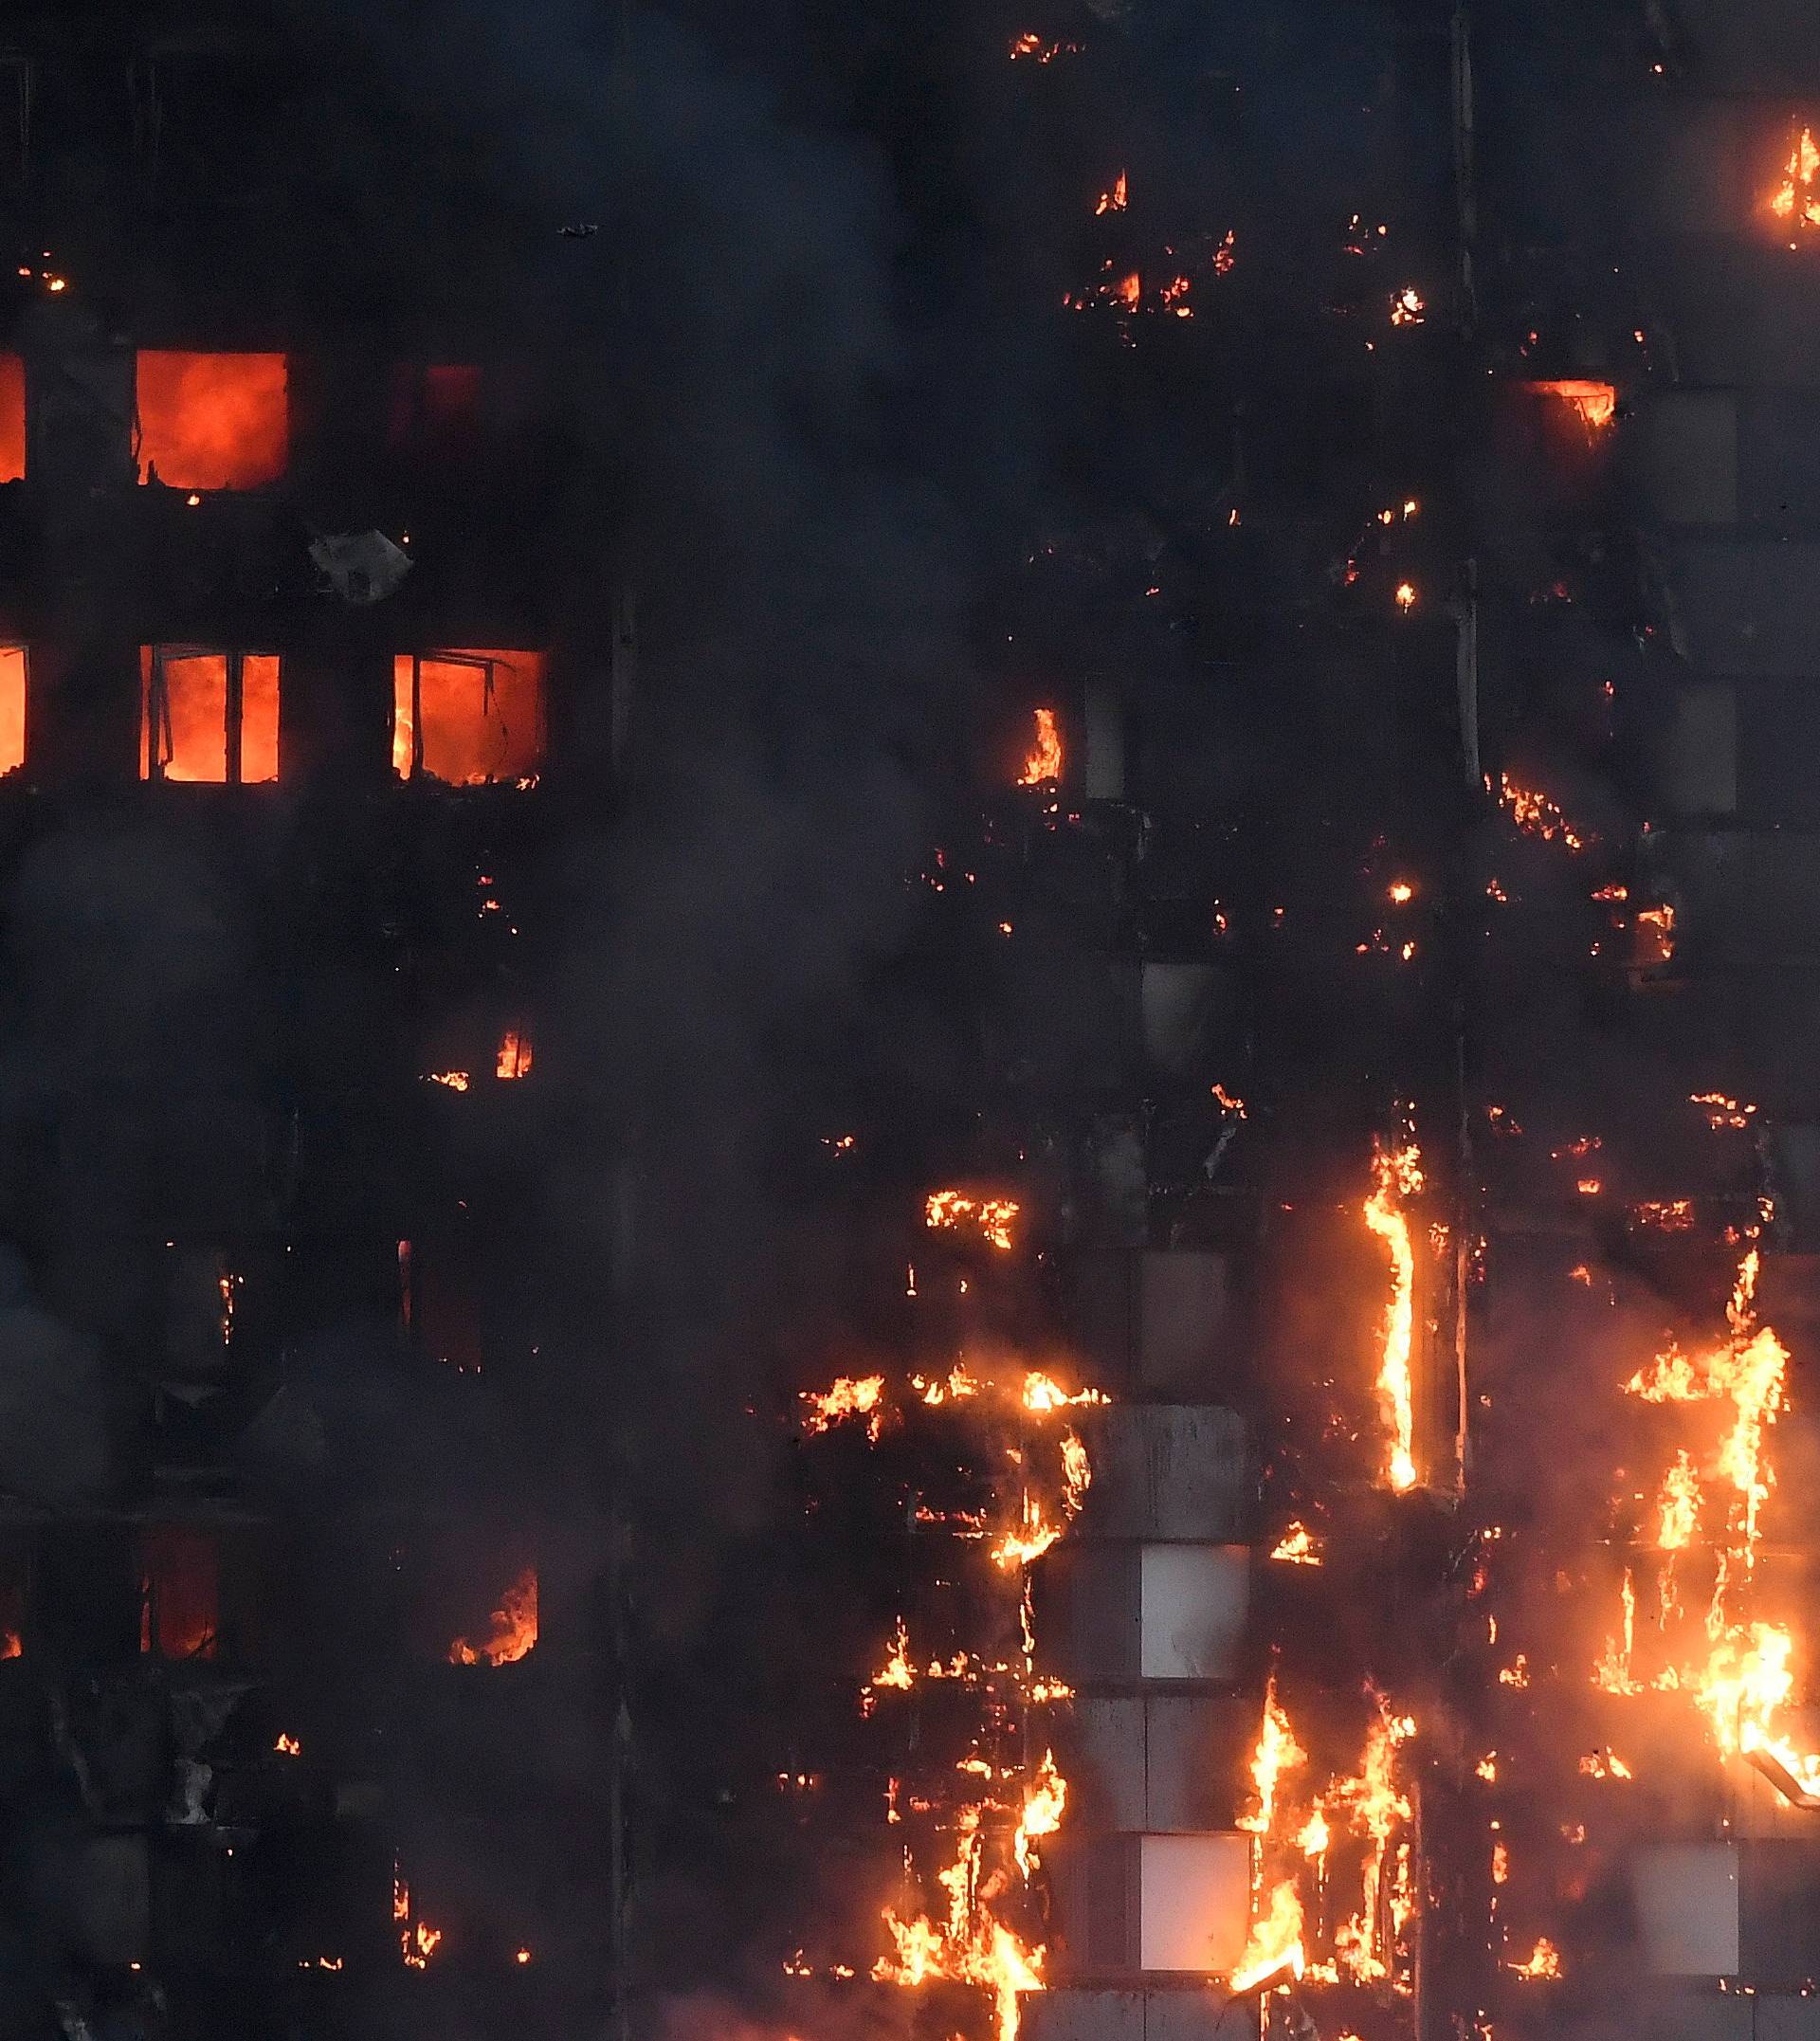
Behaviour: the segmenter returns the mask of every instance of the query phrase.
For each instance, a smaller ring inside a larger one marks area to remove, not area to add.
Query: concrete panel
[[[1217,1406],[1175,1405],[1116,1406],[1097,1414],[1090,1428],[1095,1474],[1084,1527],[1091,1536],[1229,1542],[1245,1537],[1250,1514],[1251,1482],[1245,1422],[1236,1412]]]
[[[1145,1054],[1155,1067],[1174,1075],[1192,1075],[1206,1056],[1209,1028],[1215,1007],[1216,972],[1209,964],[1145,961],[1141,969],[1141,1006]]]
[[[1093,1151],[1097,1193],[1094,1238],[1130,1249],[1141,1248],[1147,1236],[1149,1193],[1143,1135],[1136,1118],[1109,1116],[1096,1122]]]
[[[1146,1679],[1233,1680],[1240,1672],[1250,1595],[1250,1551],[1247,1546],[1152,1545],[1142,1548],[1139,1673]]]
[[[1145,1995],[1138,1992],[1106,1991],[1063,1986],[1031,1995],[1023,2000],[1019,2032],[1028,2041],[1147,2041],[1145,2027]]]
[[[1138,1257],[1128,1251],[1090,1251],[1076,1258],[1073,1329],[1087,1378],[1115,1391],[1130,1387],[1136,1380],[1138,1336]]]
[[[1743,1976],[1763,1990],[1794,1992],[1813,1976],[1816,1965],[1815,1921],[1820,1918],[1820,1833],[1809,1841],[1760,1841],[1744,1844],[1739,1853],[1742,1927],[1740,1967]],[[1808,1817],[1820,1831],[1820,1816]]]
[[[1739,1960],[1738,1855],[1737,1846],[1714,1843],[1652,1847],[1639,1850],[1630,1866],[1632,1892],[1647,1967],[1660,1976],[1713,1977],[1737,1975]]]
[[[1229,1828],[1238,1816],[1250,1783],[1247,1767],[1257,1732],[1259,1705],[1255,1696],[1151,1694],[1146,1701],[1144,1769],[1145,1814],[1142,1826],[1153,1832],[1177,1832]]]
[[[1672,547],[1667,582],[1684,651],[1695,665],[1713,676],[1806,677],[1814,674],[1820,660],[1820,545],[1811,541],[1713,540],[1681,540]]]
[[[1647,2033],[1652,2041],[1754,2041],[1753,2000],[1740,1993],[1720,1992],[1711,1985],[1696,1988],[1657,1987],[1643,1990],[1632,2003],[1639,2032]]]
[[[1785,93],[1798,86],[1820,87],[1820,20],[1809,0],[1754,0],[1750,7],[1739,7],[1735,0],[1678,0],[1671,17],[1688,47],[1698,52],[1700,78],[1713,90],[1729,92],[1754,90]]]
[[[1118,690],[1105,684],[1093,684],[1086,689],[1083,743],[1083,792],[1088,800],[1122,800],[1125,789],[1124,703]]]
[[[1738,468],[1739,512],[1746,519],[1820,521],[1820,393],[1809,391],[1762,391],[1750,392],[1742,401],[1739,417]]]
[[[1001,997],[993,1013],[988,1053],[1011,1082],[1101,1091],[1118,1088],[1134,1058],[1137,972],[1127,960],[1071,948],[1046,946],[1035,941],[1010,945]]]
[[[1156,1251],[1145,1252],[1141,1262],[1139,1380],[1146,1388],[1190,1394],[1210,1391],[1217,1370],[1228,1306],[1228,1267],[1226,1256],[1204,1251]]]
[[[1238,1961],[1248,1935],[1252,1839],[1237,1832],[1201,1835],[1145,1836],[1139,1840],[1139,1966],[1146,1971],[1208,1974],[1228,1973]]]
[[[1676,816],[1729,815],[1737,810],[1738,791],[1738,698],[1734,689],[1718,683],[1680,687],[1673,697],[1660,764],[1662,789],[1668,812]]]
[[[1811,284],[1804,262],[1791,262],[1785,246],[1765,233],[1748,239],[1708,240],[1689,248],[1665,282],[1664,321],[1673,341],[1681,380],[1691,385],[1812,389],[1820,386],[1820,322],[1811,319]]]
[[[1240,2016],[1232,2013],[1229,2000],[1222,1992],[1198,1988],[1156,1990],[1146,1994],[1145,2041],[1241,2041],[1246,2029]]]
[[[1756,2009],[1756,2027],[1751,2041],[1820,2041],[1820,1997],[1759,1993],[1752,2002]]]
[[[1731,391],[1675,391],[1650,402],[1641,412],[1635,428],[1636,482],[1645,518],[1647,521],[1674,525],[1733,524],[1737,521],[1738,507],[1738,399]]]
[[[1062,1615],[1059,1671],[1072,1682],[1131,1678],[1138,1675],[1141,1657],[1141,1552],[1134,1546],[1098,1547],[1084,1544],[1063,1547],[1045,1561],[1039,1606],[1040,1616],[1059,1602]],[[1053,1625],[1045,1627],[1045,1636],[1055,1636]]]
[[[1080,1819],[1084,1830],[1139,1831],[1152,1825],[1148,1820],[1146,1702],[1138,1696],[1112,1698],[1082,1697],[1074,1704],[1067,1740],[1071,1803],[1078,1792]]]
[[[1647,227],[1661,233],[1738,235],[1761,229],[1756,206],[1774,186],[1772,155],[1760,168],[1772,179],[1764,193],[1756,191],[1753,175],[1756,158],[1771,141],[1762,111],[1724,100],[1698,100],[1677,95],[1669,105],[1649,109],[1635,119],[1635,143],[1648,168],[1636,199]]]
[[[120,1834],[90,1838],[82,1852],[73,1896],[73,1924],[77,1941],[88,1958],[97,1963],[120,1967],[144,1960],[149,1953],[150,1907],[149,1845],[144,1835]]]

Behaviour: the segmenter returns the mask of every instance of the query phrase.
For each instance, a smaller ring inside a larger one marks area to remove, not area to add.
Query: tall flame
[[[1412,1143],[1391,1153],[1377,1146],[1374,1158],[1374,1188],[1363,1210],[1366,1223],[1389,1249],[1392,1262],[1392,1294],[1386,1310],[1377,1387],[1380,1408],[1391,1438],[1382,1476],[1391,1487],[1400,1493],[1413,1486],[1418,1479],[1413,1454],[1413,1394],[1411,1365],[1415,1261],[1410,1228],[1400,1201],[1423,1189],[1419,1149]]]
[[[1052,708],[1040,706],[1034,710],[1035,738],[1032,749],[1027,756],[1019,780],[1019,785],[1034,787],[1059,782],[1063,774],[1064,755],[1056,713]],[[1119,188],[1122,206],[1123,178],[1121,174]]]

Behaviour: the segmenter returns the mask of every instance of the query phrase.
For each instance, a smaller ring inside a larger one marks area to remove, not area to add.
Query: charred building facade
[[[1792,7],[1085,3],[1026,18],[939,6],[230,11],[102,5],[10,19],[0,40],[0,200],[17,250],[0,360],[0,1738],[7,1804],[0,2032],[33,2036],[579,2032],[1062,2041],[1673,2034],[1677,2041],[1795,2041],[1820,2030],[1820,1724],[1809,1719],[1813,1176],[1805,773],[1820,170],[1820,40]]]

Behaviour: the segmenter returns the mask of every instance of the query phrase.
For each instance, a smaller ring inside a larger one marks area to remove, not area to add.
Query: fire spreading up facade
[[[691,1222],[661,1110],[601,1106],[589,1011],[623,981],[576,950],[598,844],[623,928],[734,911],[673,1034],[626,1058],[722,1098],[781,1052],[778,1010],[739,1011],[774,905],[725,866],[683,864],[674,891],[613,837],[682,728],[636,689],[630,574],[574,560],[638,428],[581,455],[518,332],[530,262],[467,220],[463,289],[366,197],[364,254],[284,143],[345,90],[326,48],[116,13],[20,27],[0,61],[18,272],[0,378],[0,836],[9,948],[0,1319],[0,1729],[14,1851],[0,2032],[355,2033],[570,2024],[1144,2041],[1247,2031],[1355,2041],[1659,2032],[1693,2041],[1820,2034],[1820,1766],[1808,1483],[1820,1161],[1807,1042],[1811,539],[1820,463],[1820,36],[1792,10],[1647,6],[1538,24],[1515,8],[1304,5],[1262,20],[1094,0],[1057,16],[829,39],[827,68],[892,149],[908,241],[939,279],[951,212],[1021,248],[966,305],[1015,367],[974,419],[999,493],[968,575],[965,646],[901,757],[920,836],[875,903],[859,862],[817,877],[814,920],[866,919],[768,1102],[742,1212],[770,1248],[814,1266],[785,1313],[741,1320],[731,1248],[693,1338],[720,1358],[642,1376],[665,1236]],[[684,1614],[664,1492],[697,1454],[741,1491]],[[469,174],[382,102],[355,181],[401,157],[425,202]],[[272,96],[274,141],[224,155],[217,107]],[[566,263],[612,234],[581,215],[539,228]],[[1064,396],[1015,461],[993,435]],[[752,855],[799,819],[760,793]],[[282,198],[311,228],[293,243],[251,224]],[[607,38],[634,82],[644,27]],[[623,275],[595,309],[634,323]]]

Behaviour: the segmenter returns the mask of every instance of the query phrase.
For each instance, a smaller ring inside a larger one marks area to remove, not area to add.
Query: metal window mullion
[[[244,652],[231,650],[225,653],[226,676],[224,720],[225,775],[227,785],[240,785],[242,776],[242,716],[244,693]]]
[[[152,655],[151,669],[147,683],[147,778],[162,781],[165,766],[171,761],[173,748],[164,649],[155,647]]]

